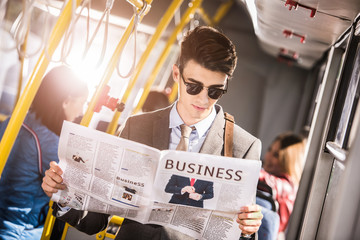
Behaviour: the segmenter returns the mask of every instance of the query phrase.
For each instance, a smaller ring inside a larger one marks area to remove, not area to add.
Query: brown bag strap
[[[233,155],[233,137],[234,121],[234,117],[230,114],[226,112],[224,113],[226,122],[225,121],[225,126],[224,149],[224,156],[228,157],[232,157]]]

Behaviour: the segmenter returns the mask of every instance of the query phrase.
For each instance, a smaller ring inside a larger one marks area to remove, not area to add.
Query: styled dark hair
[[[65,119],[65,114],[63,110],[63,103],[70,97],[79,97],[85,95],[88,91],[86,83],[81,81],[70,68],[64,66],[60,66],[52,69],[47,73],[43,79],[34,99],[31,106],[30,111],[36,113],[36,118],[41,120],[42,123],[50,130],[58,135],[60,135],[62,124]]]
[[[200,26],[187,33],[183,40],[181,44],[181,50],[179,58],[179,66],[181,73],[185,65],[189,60],[193,60],[202,66],[212,71],[226,73],[230,79],[231,78],[236,66],[237,58],[234,44],[231,41],[228,37],[221,33],[217,30],[211,27],[205,26]]]

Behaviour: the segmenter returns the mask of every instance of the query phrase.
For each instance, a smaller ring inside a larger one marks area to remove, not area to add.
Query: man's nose
[[[208,89],[207,88],[203,88],[201,92],[199,93],[199,97],[202,104],[208,103],[209,101],[208,93]]]

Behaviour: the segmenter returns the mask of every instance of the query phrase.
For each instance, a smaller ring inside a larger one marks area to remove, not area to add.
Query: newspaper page
[[[238,239],[241,233],[236,220],[240,207],[254,203],[261,162],[257,161],[171,150],[160,150],[71,123],[65,122],[61,133],[59,145],[59,164],[63,171],[63,176],[67,189],[54,194],[52,200],[77,209],[113,214],[143,223],[157,224],[177,230],[197,239]]]
[[[59,165],[63,171],[63,176],[64,182],[67,186],[66,190],[60,191],[52,196],[53,201],[78,209],[119,215],[127,209],[138,209],[146,206],[150,204],[154,180],[157,168],[160,151],[142,144],[137,143],[69,122],[64,122],[59,142],[58,155],[60,160]]]
[[[258,181],[261,165],[260,161],[256,161],[224,157],[205,154],[167,150],[163,151],[159,164],[153,187],[153,193],[152,198],[155,202],[149,216],[144,222],[166,226],[187,234],[197,239],[238,239],[241,233],[236,222],[237,215],[241,207],[255,203],[256,187]]]

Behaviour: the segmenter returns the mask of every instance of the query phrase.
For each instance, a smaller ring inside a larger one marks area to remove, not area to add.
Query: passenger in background
[[[280,224],[278,234],[278,239],[284,239],[285,231],[293,208],[304,164],[305,140],[301,137],[292,133],[284,133],[276,137],[269,148],[265,155],[265,158],[263,164],[263,168],[260,173],[259,185],[262,184],[270,186],[272,191],[272,195],[278,204],[278,209],[277,211],[280,217]],[[259,233],[259,240],[261,240],[261,228],[267,227],[263,224],[260,228]],[[263,205],[258,200],[257,201],[258,205]]]
[[[42,178],[51,161],[59,161],[57,157],[59,136],[62,126],[64,120],[72,121],[77,117],[82,114],[84,104],[88,95],[88,91],[86,83],[82,82],[68,67],[61,66],[52,69],[43,79],[29,111],[19,132],[2,174],[0,181],[0,239],[40,239],[48,209],[49,198],[41,188]],[[0,138],[2,138],[9,120],[8,118],[1,126],[0,131]]]
[[[165,93],[157,91],[150,91],[148,95],[142,108],[142,111],[145,112],[149,112],[154,111],[159,109],[164,108],[170,105],[169,99]]]

